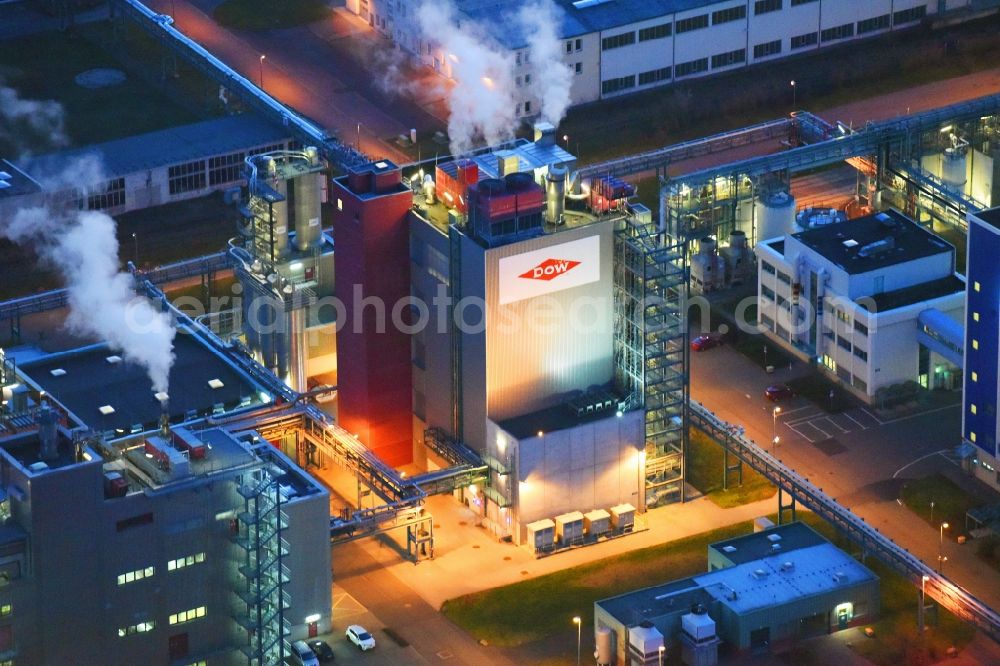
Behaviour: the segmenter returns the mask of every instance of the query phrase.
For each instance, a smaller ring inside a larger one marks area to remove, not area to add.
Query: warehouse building
[[[272,395],[232,363],[188,334],[176,337],[170,396],[154,395],[145,372],[101,346],[35,358],[23,349],[13,355],[0,352],[0,478],[0,659],[9,663],[192,664],[278,663],[287,642],[330,630],[331,616],[328,492],[278,449],[249,430],[229,431],[208,422],[272,400]]]
[[[770,649],[792,640],[827,634],[876,619],[879,608],[879,580],[869,569],[803,523],[794,522],[709,545],[708,550],[708,573],[670,582],[595,602],[595,635],[599,665],[656,664],[661,657],[659,647],[669,650],[680,644],[683,661],[687,664],[715,664],[719,647],[730,652]]]
[[[997,410],[1000,399],[1000,317],[997,310],[1000,299],[1000,274],[996,257],[1000,251],[1000,208],[969,214],[967,273],[968,288],[966,294],[964,357],[966,371],[964,377],[962,437],[973,453],[969,458],[972,470],[977,477],[994,488],[1000,490],[1000,433],[998,429]]]
[[[960,385],[962,363],[961,321],[963,317],[965,282],[955,271],[955,249],[950,244],[892,209],[848,222],[826,225],[761,241],[757,246],[758,268],[758,320],[761,330],[781,347],[804,359],[813,360],[858,396],[870,402],[881,388],[914,380],[926,388],[953,389]]]
[[[564,14],[557,36],[564,41],[563,62],[574,74],[571,92],[572,104],[579,104],[722,72],[914,26],[938,14],[967,10],[960,17],[973,16],[974,0],[661,0],[646,3],[635,0],[554,0]],[[510,21],[517,12],[508,4],[485,0],[454,0],[459,21],[478,23],[509,55],[515,67],[511,77],[516,85],[516,116],[531,118],[540,112],[539,97],[531,81],[535,70],[524,38]],[[421,63],[450,78],[452,65],[451,56],[421,34],[415,6],[390,0],[347,0],[346,7]]]
[[[31,158],[19,165],[25,173],[44,185],[52,177],[63,172],[68,164],[96,158],[106,182],[74,196],[79,198],[79,206],[88,210],[100,210],[113,215],[194,198],[240,186],[245,183],[244,160],[247,156],[291,147],[294,142],[288,130],[248,114],[222,117]],[[31,201],[22,200],[16,204],[20,207],[32,205]],[[65,196],[65,192],[49,192],[47,196]]]

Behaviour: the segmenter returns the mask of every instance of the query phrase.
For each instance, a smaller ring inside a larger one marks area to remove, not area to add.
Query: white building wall
[[[526,536],[526,524],[572,511],[587,511],[600,508],[607,509],[615,505],[627,502],[638,508],[643,480],[641,453],[644,447],[644,411],[638,410],[596,421],[581,424],[575,427],[515,441],[516,453],[517,503],[514,535],[517,543],[523,543]]]

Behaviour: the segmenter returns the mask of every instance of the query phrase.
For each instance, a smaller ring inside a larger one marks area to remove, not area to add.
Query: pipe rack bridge
[[[110,0],[113,17],[121,16],[134,22],[149,35],[235,95],[253,109],[272,121],[290,128],[305,144],[317,146],[325,158],[343,168],[363,164],[370,161],[369,157],[341,142],[335,137],[302,115],[292,110],[263,91],[253,83],[185,34],[173,26],[173,17],[157,13],[138,0]]]
[[[788,117],[769,121],[628,156],[613,159],[581,167],[577,173],[582,179],[604,176],[625,177],[643,172],[663,169],[672,163],[722,152],[743,146],[751,145],[770,140],[779,140],[793,146],[802,143],[813,143],[828,138],[836,128],[814,114],[799,110]]]
[[[130,271],[142,279],[147,280],[156,285],[168,284],[174,281],[192,277],[209,275],[231,269],[225,252],[220,252],[157,267],[144,272],[139,272],[130,264]],[[17,318],[25,315],[54,310],[66,306],[68,302],[68,291],[64,289],[56,289],[24,297],[0,302],[0,321]]]
[[[798,501],[828,522],[861,547],[863,553],[870,553],[918,586],[926,579],[926,593],[945,608],[991,637],[995,641],[1000,642],[1000,615],[969,592],[939,573],[834,500],[817,487],[782,463],[744,435],[740,429],[718,417],[694,399],[689,402],[691,423],[721,443],[727,451],[760,473],[779,489],[779,523],[785,510],[791,509],[794,514],[794,502]],[[781,493],[791,494],[792,504],[782,506]]]

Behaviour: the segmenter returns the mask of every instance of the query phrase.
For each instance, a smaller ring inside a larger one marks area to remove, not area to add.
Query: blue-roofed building
[[[679,80],[712,74],[915,26],[943,11],[957,13],[975,4],[972,0],[954,0],[945,4],[929,0],[841,0],[837,2],[814,0],[552,0],[561,14],[556,35],[564,41],[563,62],[573,73],[571,103],[579,104],[673,83]],[[537,67],[540,63],[532,61],[517,13],[530,2],[503,2],[499,0],[454,0],[456,26],[441,26],[441,35],[477,23],[476,34],[487,34],[495,40],[498,52],[510,62],[516,116],[529,119],[539,115],[539,97]],[[454,54],[447,53],[447,40],[421,34],[417,6],[392,0],[346,0],[346,7],[419,61],[450,78]]]
[[[668,652],[680,642],[684,663],[714,664],[717,649],[729,654],[752,650],[768,650],[793,640],[831,633],[874,620],[880,608],[878,577],[858,560],[836,547],[804,523],[794,522],[709,545],[707,573],[652,586],[595,603],[595,641],[599,650],[610,653],[597,658],[600,664],[658,664],[657,648],[643,652],[639,645],[648,644],[653,633]]]
[[[288,148],[293,140],[288,129],[247,114],[212,119],[79,148],[69,149],[25,160],[20,166],[27,175],[44,184],[54,174],[62,173],[74,160],[97,158],[108,180],[103,187],[88,192],[86,208],[117,214],[197,197],[244,184],[244,159],[248,155]]]
[[[964,442],[972,445],[971,468],[975,475],[996,489],[1000,489],[1000,452],[997,445],[1000,434],[998,427],[997,410],[1000,387],[1000,270],[997,258],[1000,254],[1000,207],[969,214],[965,332],[965,363],[962,435]]]

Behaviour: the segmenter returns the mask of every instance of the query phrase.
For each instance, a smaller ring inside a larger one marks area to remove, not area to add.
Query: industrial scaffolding
[[[645,416],[645,446],[640,459],[645,481],[644,505],[648,508],[661,504],[684,500],[685,454],[688,437],[688,396],[686,308],[687,285],[686,240],[659,233],[646,208],[637,206],[636,214],[623,220],[615,234],[615,349],[616,383],[630,396],[629,403],[641,403]]]
[[[290,578],[289,571],[282,560],[288,553],[288,544],[282,537],[282,533],[288,526],[287,518],[281,509],[282,500],[278,483],[266,469],[257,469],[242,477],[238,484],[238,493],[243,498],[244,508],[237,515],[237,531],[234,540],[243,552],[243,564],[238,567],[240,576],[235,590],[245,612],[236,612],[236,622],[247,631],[248,642],[241,650],[246,657],[248,666],[275,666],[284,663],[286,638],[290,633],[290,626],[284,615],[291,603],[284,587]]]

